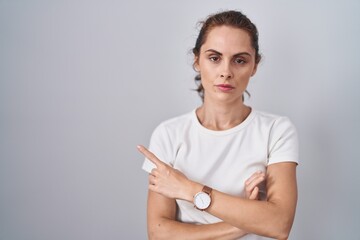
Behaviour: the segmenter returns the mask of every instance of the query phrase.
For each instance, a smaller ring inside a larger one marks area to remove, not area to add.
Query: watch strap
[[[211,195],[212,190],[213,189],[207,186],[205,184],[202,190],[204,192],[208,194],[209,195]]]

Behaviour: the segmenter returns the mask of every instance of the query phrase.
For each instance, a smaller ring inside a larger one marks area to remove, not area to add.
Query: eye
[[[233,61],[237,64],[244,64],[247,62],[241,58],[237,58]]]
[[[217,62],[221,59],[217,56],[211,56],[210,55],[209,60],[213,62]]]

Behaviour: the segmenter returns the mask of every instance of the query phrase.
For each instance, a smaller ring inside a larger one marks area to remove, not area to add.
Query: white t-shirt
[[[248,117],[240,124],[230,129],[222,131],[209,130],[201,125],[197,118],[195,110],[184,115],[162,122],[154,131],[151,138],[149,149],[161,160],[184,173],[189,179],[211,187],[222,192],[236,196],[245,197],[244,182],[254,173],[259,170],[265,172],[268,165],[281,162],[298,162],[298,140],[296,130],[288,118],[258,111],[253,109]],[[193,203],[181,200],[176,200],[178,207],[177,220],[188,223],[203,224],[215,223],[222,220],[204,211],[200,211],[194,208]],[[149,173],[155,166],[146,158],[142,168]],[[253,234],[249,234],[240,239],[267,239]],[[265,191],[265,187],[261,185],[260,190]]]

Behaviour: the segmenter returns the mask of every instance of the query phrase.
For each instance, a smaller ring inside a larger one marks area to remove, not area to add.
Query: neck
[[[250,113],[251,112],[251,108],[245,105],[242,101],[235,104],[229,104],[225,103],[223,104],[219,103],[213,104],[215,103],[208,104],[208,102],[204,101],[203,105],[198,108],[196,112],[198,118],[201,124],[208,129],[220,131],[221,130],[226,130],[232,128],[236,126],[245,120]]]

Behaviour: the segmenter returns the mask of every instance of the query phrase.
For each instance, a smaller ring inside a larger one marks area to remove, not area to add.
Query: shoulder
[[[295,127],[291,120],[287,116],[283,116],[267,112],[254,110],[255,112],[255,123],[263,127],[267,128],[271,130],[277,130],[285,128],[294,128],[295,130]]]
[[[179,146],[179,139],[181,139],[182,135],[180,135],[186,131],[182,131],[183,128],[191,123],[192,112],[191,112],[166,120],[160,123],[154,130],[151,136],[149,147],[149,150],[154,153],[157,157],[163,161],[168,164],[173,165],[177,150]],[[149,172],[156,166],[148,160],[146,160],[143,165],[143,169]]]
[[[160,123],[154,130],[151,137],[151,141],[165,141],[169,143],[171,143],[170,142],[174,144],[177,140],[185,136],[183,135],[189,134],[189,129],[193,129],[194,123],[194,118],[196,118],[195,111],[194,109],[193,111],[171,118]]]
[[[260,127],[258,128],[264,130],[260,132],[267,135],[268,141],[268,164],[283,162],[292,162],[299,163],[298,148],[298,138],[296,129],[293,123],[288,117],[259,111],[257,114],[257,120]]]
[[[155,129],[154,132],[165,132],[169,133],[181,131],[185,128],[186,128],[193,124],[194,121],[195,111],[194,109],[193,111],[174,117],[161,122]]]
[[[289,120],[289,118],[285,116],[282,116],[280,115],[267,112],[264,111],[254,110],[256,114],[256,118],[260,120],[265,123],[266,122],[273,123],[280,120],[280,121]]]

